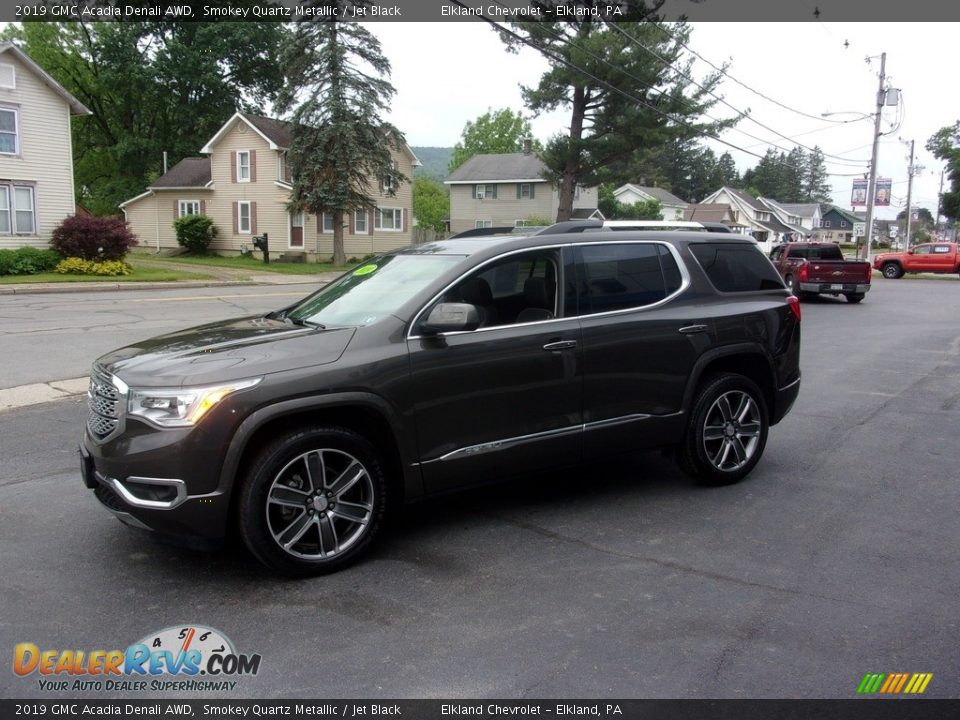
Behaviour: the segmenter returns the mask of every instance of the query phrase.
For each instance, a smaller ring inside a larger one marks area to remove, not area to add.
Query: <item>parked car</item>
[[[905,252],[887,253],[878,253],[874,258],[873,267],[881,271],[885,278],[897,279],[910,272],[947,273],[960,273],[960,256],[957,243],[938,242],[918,245]]]
[[[105,355],[93,364],[89,393],[89,415],[81,448],[83,480],[104,506],[128,523],[169,533],[220,539],[233,525],[254,555],[270,567],[288,574],[322,573],[341,568],[363,555],[380,531],[388,508],[428,495],[649,448],[673,449],[683,469],[706,484],[727,484],[747,476],[761,458],[770,428],[788,413],[799,391],[800,309],[765,256],[747,239],[703,233],[593,232],[575,236],[538,236],[447,240],[398,250],[365,263],[294,305],[268,314],[209,324],[143,341]]]
[[[860,303],[871,288],[872,269],[867,261],[845,259],[839,246],[833,243],[803,242],[794,242],[775,246],[769,256],[789,289],[800,298],[817,294],[844,295],[849,303]]]

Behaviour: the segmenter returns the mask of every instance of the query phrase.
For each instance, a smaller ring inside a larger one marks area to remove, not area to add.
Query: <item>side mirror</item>
[[[912,255],[915,252],[913,248],[910,248],[907,252],[907,253]]]
[[[476,306],[466,303],[439,303],[430,312],[426,320],[421,323],[420,329],[425,334],[435,334],[449,332],[476,330],[480,323],[480,315]]]

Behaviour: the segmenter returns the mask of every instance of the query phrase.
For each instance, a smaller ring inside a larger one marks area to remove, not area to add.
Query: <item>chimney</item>
[[[522,150],[523,154],[527,155],[531,154],[532,148],[532,139],[528,137],[522,138]]]

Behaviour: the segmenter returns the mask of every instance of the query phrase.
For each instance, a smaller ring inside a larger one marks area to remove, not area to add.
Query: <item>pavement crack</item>
[[[566,535],[532,523],[502,515],[488,514],[493,517],[509,524],[561,542],[578,545],[602,554],[623,559],[650,564],[687,574],[740,586],[799,597],[813,598],[857,606],[866,606],[889,610],[887,606],[864,601],[815,593],[792,588],[751,581],[686,565],[676,562],[616,550],[593,543],[583,539]]]

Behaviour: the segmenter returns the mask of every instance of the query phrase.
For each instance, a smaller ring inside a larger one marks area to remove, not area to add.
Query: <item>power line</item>
[[[735,107],[724,99],[702,85],[668,61],[658,53],[647,47],[631,36],[613,21],[605,20],[607,25],[624,36],[630,42],[662,62],[702,90],[710,94],[720,102],[752,122],[799,147],[803,148],[810,152],[815,150],[807,146],[763,123]],[[840,158],[821,151],[825,158],[831,158],[850,163],[854,162],[858,163],[867,161],[852,161],[848,158]],[[758,140],[765,141],[736,128],[732,128],[750,137]],[[687,47],[675,37],[671,35],[677,44]],[[785,149],[769,141],[768,144],[783,150]],[[825,118],[820,118],[821,123]]]
[[[608,82],[599,78],[561,56],[548,50],[504,27],[481,13],[472,13],[502,33],[506,34],[541,53],[551,59],[589,78],[598,84],[618,94],[639,105],[647,108],[669,121],[683,125],[734,149],[760,159],[765,157],[721,138],[678,117],[674,117]],[[446,0],[466,10],[469,7],[459,0]],[[802,169],[782,162],[784,166],[799,170]]]
[[[729,74],[725,69],[717,66],[694,50],[688,45],[679,40],[676,36],[669,32],[662,23],[658,23],[657,27],[683,47],[687,49],[692,54],[737,84],[764,99],[787,110],[808,118],[823,120],[823,118],[815,116],[787,105],[757,90]],[[850,121],[828,121],[840,124]]]

